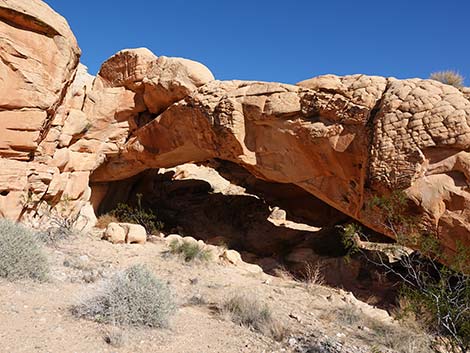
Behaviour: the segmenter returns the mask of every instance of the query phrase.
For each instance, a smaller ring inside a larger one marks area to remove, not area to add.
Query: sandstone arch
[[[25,4],[19,0],[2,0],[0,4],[0,24],[10,39],[2,42],[0,73],[4,79],[1,83],[0,117],[3,123],[0,132],[0,211],[2,216],[16,218],[34,214],[37,204],[44,201],[57,204],[65,195],[75,210],[92,216],[90,182],[94,188],[94,201],[99,203],[100,187],[111,181],[128,178],[146,169],[175,166],[182,163],[216,158],[240,165],[258,178],[269,181],[294,184],[348,215],[376,230],[384,231],[375,216],[365,211],[364,206],[372,196],[386,194],[392,190],[403,189],[427,222],[436,227],[443,244],[449,249],[455,249],[457,240],[470,245],[469,170],[468,155],[470,147],[470,103],[467,89],[460,90],[431,80],[412,79],[406,80],[360,75],[342,77],[326,75],[291,85],[263,82],[217,81],[204,65],[186,59],[158,57],[146,49],[124,50],[106,61],[96,77],[90,76],[78,62],[80,51],[66,21],[40,1],[36,0],[23,17],[18,11]],[[34,35],[46,50],[25,39],[25,35]],[[55,63],[52,67],[49,53],[54,53]]]

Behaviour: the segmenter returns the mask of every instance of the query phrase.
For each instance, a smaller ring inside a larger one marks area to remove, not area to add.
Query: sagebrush
[[[123,271],[118,273],[104,283],[98,293],[91,297],[83,300],[83,302],[73,307],[72,312],[75,316],[91,319],[95,321],[116,325],[158,327],[168,327],[169,319],[176,310],[176,305],[173,299],[173,295],[167,286],[157,278],[152,272],[142,265],[135,265]]]
[[[0,219],[0,276],[9,280],[30,279],[41,281],[46,280],[49,269],[47,258],[40,245],[33,231],[22,225],[6,219]]]

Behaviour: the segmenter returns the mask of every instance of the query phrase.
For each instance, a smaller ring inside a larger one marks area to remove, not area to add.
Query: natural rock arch
[[[2,216],[17,218],[36,214],[37,205],[42,202],[57,203],[66,196],[72,208],[92,218],[90,181],[95,184],[127,178],[146,169],[174,166],[182,163],[216,158],[229,161],[241,166],[260,179],[297,185],[344,213],[377,230],[384,231],[376,216],[365,211],[364,206],[373,195],[385,195],[393,190],[404,189],[428,225],[436,228],[444,247],[455,249],[457,240],[470,245],[469,177],[470,173],[470,103],[467,89],[462,90],[430,80],[413,79],[407,80],[360,75],[340,77],[329,75],[314,78],[295,85],[261,82],[217,81],[204,65],[186,59],[158,57],[146,49],[124,50],[106,61],[96,77],[88,75],[84,67],[78,64],[80,51],[66,21],[41,1],[33,0],[25,11],[21,0],[5,0],[0,7],[0,25],[10,40],[2,44],[0,71],[3,75],[0,114],[3,123],[0,132],[0,211]],[[35,51],[32,42],[25,40],[25,33],[35,37],[42,49]],[[49,56],[36,53],[54,53],[54,66]]]

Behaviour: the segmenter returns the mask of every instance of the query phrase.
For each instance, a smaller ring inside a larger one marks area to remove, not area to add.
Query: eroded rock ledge
[[[0,173],[0,215],[16,219],[36,214],[38,203],[45,201],[55,204],[66,198],[71,208],[91,219],[105,194],[109,182],[125,179],[151,168],[171,167],[188,162],[198,162],[216,158],[238,164],[260,179],[296,185],[344,213],[374,229],[385,232],[377,217],[364,207],[374,195],[386,195],[395,190],[404,190],[427,226],[436,228],[443,244],[449,249],[455,249],[457,240],[470,245],[470,152],[470,105],[468,89],[459,90],[432,80],[411,79],[407,80],[360,75],[340,77],[329,75],[313,78],[294,85],[248,81],[217,81],[204,65],[187,59],[158,57],[146,49],[123,50],[107,60],[96,77],[90,76],[78,62],[80,52],[75,39],[65,20],[40,1],[0,0],[0,29],[4,35],[0,40],[0,85],[2,92],[0,100],[0,155],[2,166]]]

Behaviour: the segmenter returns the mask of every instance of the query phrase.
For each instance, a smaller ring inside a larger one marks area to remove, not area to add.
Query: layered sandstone
[[[51,196],[62,188],[55,183],[60,172],[51,165],[40,163],[35,158],[40,144],[42,143],[72,81],[78,64],[80,52],[76,41],[66,21],[40,0],[0,0],[0,7],[0,96],[0,154],[2,170],[0,172],[0,215],[16,218],[22,214],[29,200],[33,197],[40,198],[48,192]]]
[[[404,190],[427,226],[436,229],[446,248],[455,249],[457,240],[470,245],[469,183],[470,173],[470,105],[468,88],[459,89],[430,80],[412,79],[406,80],[360,75],[340,77],[329,75],[313,78],[295,85],[248,81],[217,81],[204,65],[187,59],[158,57],[145,48],[124,50],[105,61],[96,77],[87,74],[86,68],[78,63],[80,53],[76,41],[65,20],[39,0],[0,0],[0,90],[0,162],[0,215],[16,219],[36,214],[40,203],[61,204],[65,199],[73,212],[82,212],[89,220],[94,217],[91,203],[97,209],[106,195],[110,182],[125,179],[151,168],[171,167],[184,163],[218,159],[234,162],[262,180],[296,185],[344,213],[375,229],[386,233],[386,229],[366,207],[371,197],[391,194],[395,190]]]

